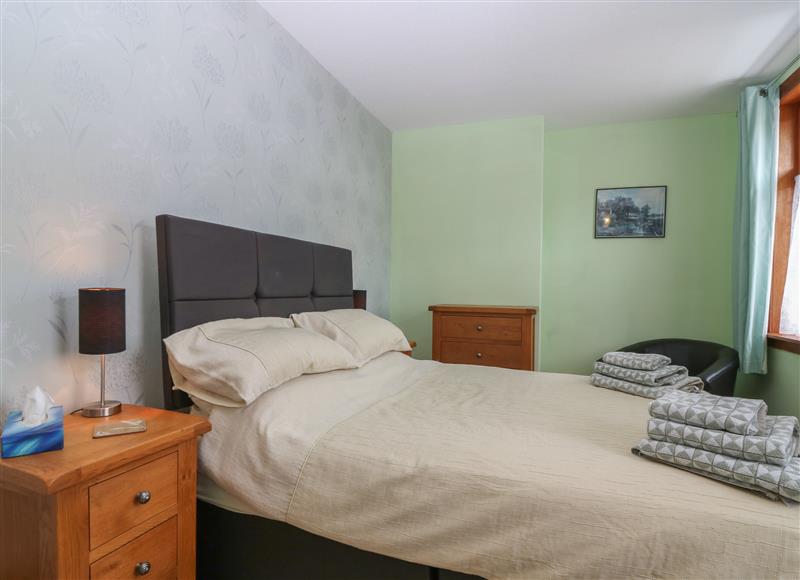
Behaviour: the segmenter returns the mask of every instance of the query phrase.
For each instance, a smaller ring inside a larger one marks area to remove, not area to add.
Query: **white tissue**
[[[33,389],[29,389],[26,394],[22,412],[22,424],[29,426],[35,426],[44,423],[47,419],[47,415],[48,411],[55,403],[51,396],[43,389],[37,385]]]

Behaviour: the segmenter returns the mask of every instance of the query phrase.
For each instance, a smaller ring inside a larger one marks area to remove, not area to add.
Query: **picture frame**
[[[603,188],[597,188],[595,194],[594,239],[643,238],[664,238],[666,234],[666,215],[667,185],[661,186],[646,186]]]

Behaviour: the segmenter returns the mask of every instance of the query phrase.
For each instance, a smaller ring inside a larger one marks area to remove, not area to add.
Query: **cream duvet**
[[[300,377],[266,393],[245,408],[209,408],[213,431],[201,440],[201,468],[208,477],[257,513],[360,548],[419,563],[495,578],[800,578],[800,509],[764,499],[750,492],[634,456],[629,449],[646,434],[648,399],[593,387],[585,376],[528,372],[411,360],[400,353],[388,353],[359,369]]]

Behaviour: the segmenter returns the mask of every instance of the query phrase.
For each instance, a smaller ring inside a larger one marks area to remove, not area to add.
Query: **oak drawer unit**
[[[122,579],[193,579],[195,575],[195,539],[197,438],[211,429],[208,421],[197,416],[125,404],[121,414],[99,419],[70,415],[64,420],[65,442],[63,450],[28,456],[0,460],[0,578],[81,579],[101,580]],[[148,423],[146,432],[97,439],[92,438],[94,426],[131,419],[143,419]]]
[[[525,370],[534,370],[534,341],[536,307],[458,305],[442,304],[429,306],[429,310],[433,313],[433,332],[432,359],[447,363],[483,365]]]

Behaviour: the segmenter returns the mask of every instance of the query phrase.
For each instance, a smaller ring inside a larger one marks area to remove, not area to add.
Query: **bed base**
[[[365,551],[315,535],[285,523],[256,516],[232,512],[198,500],[197,505],[197,580],[272,580],[465,580],[479,578],[454,572],[432,568]]]

